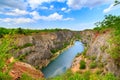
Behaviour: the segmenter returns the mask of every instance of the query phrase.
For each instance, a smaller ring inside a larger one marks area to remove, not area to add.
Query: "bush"
[[[22,77],[18,80],[36,80],[26,74],[22,74]]]
[[[89,66],[91,69],[96,68],[97,67],[97,63],[95,62],[91,62]]]
[[[86,67],[86,62],[83,60],[81,60],[80,63],[80,69],[85,69]]]
[[[102,80],[119,80],[111,73],[107,73],[103,78]]]
[[[12,80],[12,78],[7,74],[9,73],[6,73],[0,72],[0,80]]]
[[[91,56],[90,58],[93,62],[96,58],[96,56]]]

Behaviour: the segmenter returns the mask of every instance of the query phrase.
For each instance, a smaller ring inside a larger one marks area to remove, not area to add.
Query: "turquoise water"
[[[68,69],[69,69],[71,65],[73,60],[77,54],[82,52],[84,49],[84,48],[83,44],[79,41],[75,41],[74,45],[72,46],[68,49],[67,49],[54,60],[46,67],[42,69],[42,71],[44,75],[46,78],[53,77],[59,75],[63,73]]]

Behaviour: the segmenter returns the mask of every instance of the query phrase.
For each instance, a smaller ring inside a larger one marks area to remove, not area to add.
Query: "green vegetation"
[[[113,74],[109,73],[108,73],[104,75],[96,74],[97,73],[92,73],[89,71],[87,71],[83,73],[72,73],[70,70],[68,71],[64,74],[60,76],[57,76],[53,78],[47,80],[120,80],[116,78]]]
[[[7,38],[9,36],[5,36],[5,38],[0,40],[0,80],[6,80],[11,79],[11,78],[8,73],[8,72],[11,67],[11,64],[6,64],[6,61],[10,58],[10,54],[8,53],[10,49],[12,49],[12,47],[10,47],[10,44],[11,40]],[[4,70],[7,65],[7,69],[9,69],[7,70],[3,73],[3,69]]]
[[[27,43],[22,46],[15,46],[14,44],[14,49],[21,49],[32,46],[34,45],[31,43]]]
[[[97,30],[96,31],[104,33],[106,31],[108,30],[106,29],[110,29],[114,32],[111,33],[112,35],[110,40],[109,41],[111,45],[110,47],[111,47],[109,50],[109,52],[112,58],[116,59],[116,60],[120,58],[120,54],[119,56],[120,52],[120,16],[116,16],[109,15],[105,16],[105,19],[101,22],[96,23],[97,27],[93,30]]]
[[[95,62],[91,62],[89,66],[92,70],[93,69],[97,67],[97,63]]]
[[[86,72],[82,74],[76,73],[72,73],[69,69],[66,73],[60,76],[55,77],[48,80],[90,80],[90,73],[91,72],[87,71]]]
[[[33,33],[46,32],[51,32],[62,31],[60,30],[65,31],[70,31],[66,29],[56,29],[58,28],[54,29],[48,29],[40,30],[26,29],[19,28],[15,29],[9,29],[1,27],[0,28],[0,38],[7,34],[22,34],[27,35]]]
[[[22,77],[18,80],[36,80],[26,74],[24,74],[26,73],[22,74]]]
[[[82,53],[83,56],[86,56],[87,48],[85,47],[84,51]]]
[[[86,67],[86,62],[83,60],[81,60],[80,63],[80,69],[85,69]]]
[[[12,78],[7,74],[9,73],[4,73],[0,71],[0,80],[12,80]]]
[[[57,48],[51,49],[51,53],[55,54],[57,52],[65,48],[69,45],[70,45],[70,42],[72,41],[67,42],[69,41],[65,42],[64,42],[60,48]],[[55,43],[56,45],[61,43]]]
[[[7,64],[8,59],[12,58],[11,57],[10,52],[10,50],[14,48],[14,46],[11,46],[11,42],[13,42],[12,38],[7,35],[5,35],[3,39],[2,37],[0,40],[0,80],[12,80],[11,76],[9,74],[10,69],[11,69],[14,62],[9,64]],[[34,79],[27,75],[28,74],[23,74],[21,78],[18,80],[34,80]],[[27,44],[27,46],[30,46],[30,44]],[[37,79],[40,80],[45,80],[43,79]]]

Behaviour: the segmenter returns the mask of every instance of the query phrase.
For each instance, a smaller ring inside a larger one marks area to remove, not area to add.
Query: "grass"
[[[75,73],[73,74],[69,69],[65,74],[58,76],[57,76],[53,78],[47,79],[50,80],[120,80],[111,73],[108,73],[104,75],[93,73],[92,73],[89,71],[87,71],[83,73]]]
[[[10,49],[11,51],[12,47],[11,48],[10,43],[12,40],[7,37],[9,36],[5,36],[5,38],[0,40],[1,41],[0,48],[0,80],[6,80],[11,79],[11,78],[8,73],[8,72],[12,65],[10,64],[6,64],[6,62],[10,57],[11,56],[9,52]],[[3,70],[6,68],[4,67],[7,66],[7,71],[6,69],[4,73]]]

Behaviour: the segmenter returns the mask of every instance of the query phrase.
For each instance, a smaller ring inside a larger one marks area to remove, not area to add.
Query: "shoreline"
[[[59,57],[60,54],[62,54],[62,52],[66,50],[72,46],[73,46],[75,41],[77,40],[75,39],[71,39],[70,44],[66,47],[60,50],[55,53],[54,54],[50,60],[46,65],[46,66],[43,67],[39,70],[41,70],[46,67],[53,61],[58,57]]]

